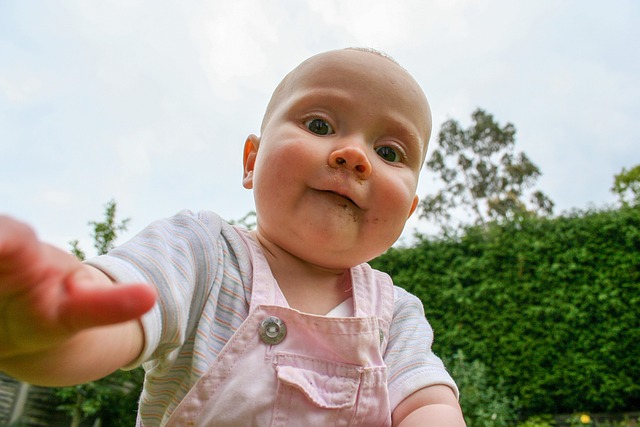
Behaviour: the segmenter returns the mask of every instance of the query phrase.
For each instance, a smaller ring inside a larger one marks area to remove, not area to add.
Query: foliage
[[[564,416],[557,416],[558,425],[564,427],[587,427],[591,426],[600,427],[633,427],[637,426],[637,415],[634,417],[627,414],[591,414],[584,412],[579,412]]]
[[[577,413],[572,415],[569,419],[570,427],[585,427],[592,426],[593,422],[589,414],[585,413]]]
[[[640,205],[640,165],[637,165],[629,170],[624,169],[618,174],[614,176],[614,184],[611,191],[619,197],[619,201],[623,206],[636,205]]]
[[[496,386],[489,384],[486,365],[477,360],[469,362],[462,351],[458,350],[452,360],[444,360],[451,371],[451,374],[459,388],[460,396],[460,403],[468,427],[506,427],[513,426],[516,420],[517,400],[509,395],[500,380]]]
[[[104,221],[100,222],[90,221],[89,224],[92,228],[91,235],[94,241],[94,246],[97,251],[98,255],[103,255],[113,248],[119,232],[126,231],[130,220],[129,218],[121,220],[120,223],[116,223],[116,217],[117,205],[115,201],[111,199],[105,206]],[[86,254],[83,250],[79,248],[79,240],[72,240],[70,243],[71,247],[71,251],[75,256],[81,260],[86,259]]]
[[[120,371],[102,379],[84,384],[56,389],[55,396],[62,403],[57,407],[72,416],[72,425],[79,425],[80,421],[94,416],[100,418],[103,426],[123,427],[135,425],[136,421],[138,398],[141,392],[144,373],[143,369],[136,369],[129,371]]]
[[[249,211],[246,215],[241,218],[237,220],[230,220],[229,223],[233,225],[237,225],[242,227],[248,230],[254,230],[257,225],[257,217],[255,211]]]
[[[392,249],[372,263],[375,267],[390,273],[396,284],[417,295],[424,303],[427,316],[436,333],[434,348],[438,354],[451,355],[461,349],[469,360],[478,360],[487,366],[490,384],[496,386],[501,378],[506,388],[519,400],[523,416],[544,413],[570,413],[577,410],[600,411],[621,411],[637,409],[640,404],[640,345],[640,249],[640,206],[609,210],[571,213],[555,219],[528,217],[498,225],[467,228],[465,233],[457,238],[423,239],[415,248]]]
[[[528,204],[524,199],[540,175],[540,169],[523,153],[514,153],[516,128],[510,123],[502,126],[489,114],[480,109],[472,113],[472,125],[464,130],[456,120],[450,119],[444,123],[438,136],[437,146],[426,165],[428,169],[436,174],[438,181],[444,185],[439,191],[432,195],[427,195],[421,203],[421,217],[439,224],[445,232],[453,230],[453,215],[461,210],[476,225],[484,224],[491,220],[507,220],[533,214],[550,214],[553,209],[553,202],[540,191],[530,191]]]
[[[69,243],[71,247],[71,253],[79,259],[84,261],[87,257],[86,258],[86,254],[79,246],[79,240],[76,239],[69,242]]]
[[[518,427],[555,427],[555,421],[551,415],[537,415],[528,418],[527,420],[523,422],[518,424]]]
[[[58,409],[63,410],[72,417],[72,425],[79,425],[81,421],[89,417],[96,416],[101,419],[104,426],[126,426],[135,425],[138,399],[141,391],[144,373],[141,367],[130,371],[118,371],[100,380],[74,386],[53,389],[54,398],[59,402]],[[93,227],[92,234],[95,248],[100,256],[112,249],[119,232],[126,231],[129,218],[116,223],[117,204],[113,200],[105,206],[104,221],[99,222],[93,221],[88,223]],[[85,254],[79,247],[78,240],[70,241],[72,253],[83,261]]]
[[[104,403],[97,415],[101,418],[103,427],[129,427],[135,425],[136,421],[139,397],[142,391],[142,386],[144,379],[144,371],[141,367],[128,371],[119,371],[96,382],[104,385],[109,388],[106,390]]]

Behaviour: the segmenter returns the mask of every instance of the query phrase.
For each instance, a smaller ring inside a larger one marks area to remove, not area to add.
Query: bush
[[[489,385],[496,387],[500,378],[508,392],[517,397],[524,416],[545,413],[571,413],[579,409],[595,412],[619,412],[636,409],[640,404],[640,345],[640,219],[640,206],[611,210],[573,213],[556,219],[525,218],[519,221],[480,228],[470,228],[458,239],[424,239],[414,248],[390,250],[371,264],[390,273],[396,284],[417,295],[424,303],[427,316],[436,334],[434,349],[440,355],[453,355],[460,348],[468,359],[481,362],[486,366]]]
[[[458,351],[452,359],[445,362],[451,371],[452,376],[458,385],[460,393],[460,403],[468,427],[508,427],[514,425],[516,419],[517,399],[509,396],[500,381],[496,387],[489,384],[486,366],[478,361],[467,361],[462,351]]]
[[[555,427],[555,422],[553,417],[549,415],[541,415],[535,416],[530,417],[524,422],[518,424],[518,427]]]

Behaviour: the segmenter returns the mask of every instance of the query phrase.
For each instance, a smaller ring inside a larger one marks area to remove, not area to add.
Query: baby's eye
[[[315,118],[305,121],[305,126],[313,133],[320,135],[329,135],[335,133],[330,124],[329,124],[324,120],[319,118]]]
[[[394,148],[387,146],[380,146],[375,149],[376,153],[382,158],[387,161],[393,163],[401,161],[401,156]]]

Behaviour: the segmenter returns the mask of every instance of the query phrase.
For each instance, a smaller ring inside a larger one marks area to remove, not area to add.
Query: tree
[[[232,225],[237,225],[242,227],[248,230],[254,230],[257,226],[257,216],[255,211],[249,211],[246,215],[241,218],[237,220],[231,220],[228,222]]]
[[[614,184],[611,191],[619,197],[619,201],[623,206],[636,205],[640,205],[640,165],[637,165],[629,170],[623,168],[620,174],[614,175]]]
[[[59,401],[58,409],[65,411],[72,419],[71,427],[79,426],[84,419],[95,416],[97,421],[94,425],[99,424],[104,420],[106,424],[116,426],[134,425],[138,397],[140,393],[144,374],[141,367],[130,371],[118,371],[100,380],[74,386],[54,389],[53,393]],[[115,201],[111,200],[105,206],[104,222],[89,221],[89,225],[93,228],[92,235],[98,255],[104,254],[114,247],[114,243],[119,233],[127,230],[128,218],[116,223],[116,216],[117,206]],[[85,252],[80,248],[78,240],[74,240],[70,242],[72,253],[83,261],[86,257]]]
[[[550,215],[553,210],[553,202],[541,191],[531,189],[542,172],[524,153],[515,153],[515,139],[516,129],[512,123],[501,126],[491,115],[478,108],[471,116],[473,123],[464,130],[456,120],[450,119],[444,123],[438,136],[437,146],[426,165],[429,170],[435,173],[443,187],[435,194],[426,196],[421,203],[421,217],[436,222],[445,233],[467,223],[469,219],[475,225],[483,225],[490,221],[509,220],[528,215]],[[462,214],[468,218],[454,220],[455,214]],[[530,200],[525,201],[527,194]]]
[[[90,221],[89,225],[93,227],[91,235],[94,240],[94,245],[99,256],[105,254],[114,247],[114,243],[117,237],[119,232],[128,230],[127,229],[130,218],[126,218],[116,225],[116,214],[117,206],[114,200],[110,200],[105,207],[105,218],[103,222]],[[79,248],[79,240],[74,240],[70,242],[72,253],[82,261],[86,258],[85,252]]]

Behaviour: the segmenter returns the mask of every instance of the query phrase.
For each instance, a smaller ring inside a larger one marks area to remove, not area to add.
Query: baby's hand
[[[150,286],[142,284],[130,285],[114,285],[105,274],[94,268],[83,264],[69,253],[39,241],[30,227],[11,218],[0,216],[0,371],[4,361],[27,355],[32,356],[62,346],[79,332],[93,327],[114,324],[137,318],[152,307],[155,301],[155,292]]]

